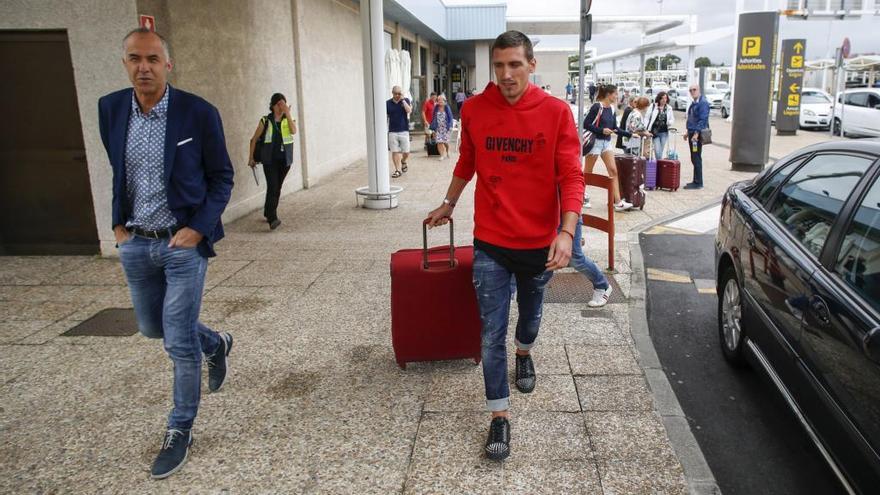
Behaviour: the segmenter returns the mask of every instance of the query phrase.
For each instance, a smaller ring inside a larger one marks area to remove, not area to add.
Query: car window
[[[806,157],[798,157],[780,168],[755,192],[754,197],[755,201],[767,207],[773,193],[782,182],[790,175],[792,171],[796,169],[799,164],[803,163]]]
[[[826,103],[830,104],[831,100],[825,95],[821,93],[815,92],[804,92],[801,96],[801,104],[809,104],[816,103],[821,104]]]
[[[823,248],[833,222],[851,192],[868,169],[872,161],[867,158],[849,155],[833,154],[822,154],[816,156],[792,174],[776,196],[771,212],[797,240],[801,242],[809,252],[818,258]]]
[[[849,105],[861,107],[865,107],[868,106],[868,94],[863,92],[857,93],[846,94],[846,104]]]
[[[854,217],[846,232],[836,259],[834,270],[848,284],[863,295],[868,302],[876,308],[880,310],[880,182],[875,182],[858,208]]]
[[[879,104],[880,106],[880,96],[870,93],[868,95],[868,103],[867,103],[869,108],[876,108]]]

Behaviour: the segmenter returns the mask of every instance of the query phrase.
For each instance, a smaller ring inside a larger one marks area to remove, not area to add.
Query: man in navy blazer
[[[149,338],[162,338],[165,349],[174,364],[173,407],[160,451],[152,465],[151,476],[156,479],[168,477],[184,465],[193,440],[192,429],[200,399],[201,363],[204,356],[209,368],[209,391],[218,391],[227,377],[227,361],[233,342],[231,334],[216,332],[198,321],[208,257],[215,256],[214,244],[224,236],[221,215],[230,199],[234,172],[226,147],[221,119],[218,110],[202,98],[171,87],[167,82],[172,66],[167,43],[159,34],[138,28],[125,36],[123,62],[134,87],[108,94],[99,100],[100,131],[113,171],[112,224],[122,265],[127,279],[140,332]]]

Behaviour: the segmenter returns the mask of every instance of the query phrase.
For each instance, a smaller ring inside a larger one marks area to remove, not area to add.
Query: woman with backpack
[[[596,161],[601,157],[612,183],[612,192],[615,211],[625,211],[631,209],[632,205],[621,198],[617,176],[617,172],[611,140],[612,134],[616,133],[625,137],[632,137],[629,132],[620,128],[617,123],[615,108],[618,96],[617,87],[609,84],[600,86],[597,93],[597,102],[592,105],[584,120],[584,129],[592,134],[595,138],[594,144],[586,151],[585,166],[585,173],[592,173]],[[585,191],[584,200],[584,207],[590,208],[591,206],[588,194]]]
[[[674,113],[672,108],[669,104],[669,95],[665,92],[661,91],[656,95],[654,103],[649,111],[647,121],[647,128],[653,136],[653,148],[657,159],[663,158],[663,154],[668,141],[669,129],[674,125]]]
[[[283,94],[276,93],[271,96],[269,107],[271,111],[268,115],[261,118],[253,136],[250,141],[250,152],[249,167],[254,168],[257,163],[262,163],[267,187],[263,214],[271,230],[275,230],[281,223],[277,215],[277,210],[283,183],[293,161],[293,137],[297,131],[295,120]]]

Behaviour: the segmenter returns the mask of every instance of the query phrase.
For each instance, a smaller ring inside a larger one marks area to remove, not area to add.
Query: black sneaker
[[[530,393],[534,390],[536,383],[536,375],[533,362],[530,355],[521,356],[516,354],[515,386],[522,393]]]
[[[192,432],[175,429],[168,429],[165,435],[162,447],[151,468],[151,479],[163,479],[168,477],[180,469],[186,462],[188,455],[188,451],[193,442]]]
[[[491,460],[500,461],[506,459],[510,454],[510,424],[508,419],[504,417],[494,417],[490,425],[490,429],[485,447],[486,456]]]
[[[273,230],[277,229],[281,224],[281,223],[280,219],[277,219],[277,218],[269,222],[270,229]]]
[[[209,388],[210,392],[215,392],[219,390],[223,384],[227,375],[228,355],[230,354],[233,344],[233,339],[230,333],[220,333],[221,343],[216,352],[211,356],[206,357],[206,361],[208,366]]]

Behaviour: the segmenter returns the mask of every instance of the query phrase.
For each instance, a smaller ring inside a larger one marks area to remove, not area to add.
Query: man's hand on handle
[[[426,220],[429,228],[445,225],[449,222],[449,218],[451,218],[454,208],[453,206],[444,203],[442,206],[430,212]]]

